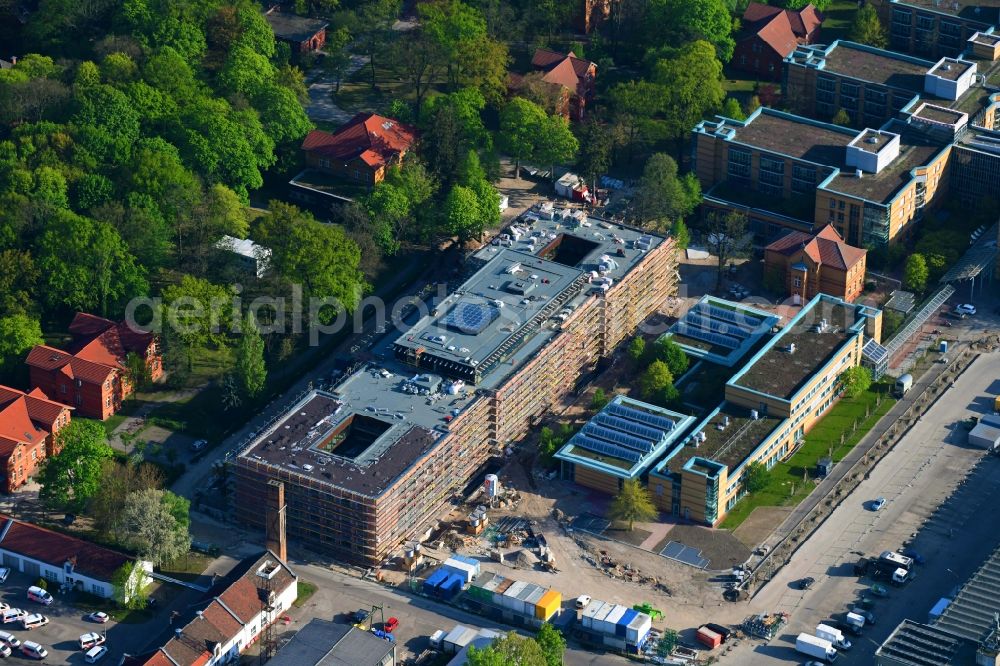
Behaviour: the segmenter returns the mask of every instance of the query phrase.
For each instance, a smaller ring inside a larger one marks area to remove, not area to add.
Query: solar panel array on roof
[[[440,321],[441,325],[466,334],[479,334],[491,323],[499,317],[500,313],[499,308],[491,304],[485,303],[476,303],[464,301],[459,301]]]
[[[588,423],[583,427],[582,432],[592,437],[612,442],[638,451],[645,454],[652,450],[654,443],[646,439],[642,439],[617,430],[613,430],[593,423]]]
[[[931,627],[908,620],[904,620],[885,643],[877,650],[877,655],[892,658],[900,663],[915,666],[941,666],[951,663],[960,646],[958,637]]]
[[[674,421],[666,417],[653,414],[624,405],[620,404],[611,404],[605,410],[612,414],[640,422],[669,431],[673,429],[675,425]]]
[[[581,447],[588,450],[633,462],[639,461],[643,456],[640,452],[602,440],[595,439],[584,434],[579,433],[572,438],[571,443],[575,446]]]
[[[656,442],[660,441],[667,435],[664,431],[625,419],[607,414],[602,412],[595,417],[593,421],[607,427],[617,429]]]
[[[726,322],[720,321],[698,314],[689,314],[685,318],[684,322],[687,325],[722,334],[733,336],[743,340],[753,335],[753,330],[743,327],[731,322]]]
[[[873,339],[867,341],[862,350],[862,354],[871,361],[876,364],[885,360],[888,356],[888,350]]]
[[[750,330],[760,326],[764,321],[760,318],[750,315],[743,311],[735,311],[705,303],[699,303],[691,310],[696,310],[696,313],[706,315],[712,318],[735,324],[745,329]]]
[[[735,349],[741,346],[742,342],[731,337],[708,331],[701,328],[686,325],[683,321],[676,325],[677,330],[680,334],[731,349]]]

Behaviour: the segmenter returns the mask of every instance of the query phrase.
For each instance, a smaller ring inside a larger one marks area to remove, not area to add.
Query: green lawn
[[[301,608],[316,591],[317,587],[316,585],[307,581],[298,580],[297,585],[297,596],[293,603],[296,608]]]
[[[727,516],[720,527],[733,529],[740,525],[757,506],[791,507],[796,505],[809,495],[815,486],[811,479],[819,459],[829,456],[831,447],[834,461],[840,461],[896,402],[888,393],[889,384],[880,384],[856,399],[844,398],[807,434],[804,444],[791,458],[774,466],[770,473],[767,487],[744,498]],[[853,434],[849,434],[855,422],[859,422],[859,427]],[[882,398],[880,405],[875,405],[880,390]],[[841,446],[841,433],[849,433]],[[869,406],[872,412],[866,420],[865,413]],[[804,473],[809,474],[809,479],[804,481]]]
[[[204,572],[213,559],[206,555],[192,551],[189,551],[186,555],[173,562],[167,563],[160,567],[160,573],[166,576],[190,582],[196,581]]]
[[[820,34],[820,43],[829,44],[838,39],[847,39],[852,24],[858,9],[858,3],[854,0],[834,0],[824,13],[824,20]]]
[[[126,419],[126,415],[120,412],[113,415],[101,423],[102,427],[105,429],[106,435],[110,437],[114,430]]]

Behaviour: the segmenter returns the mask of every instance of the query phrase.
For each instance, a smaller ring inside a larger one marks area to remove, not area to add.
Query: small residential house
[[[416,129],[397,121],[372,113],[359,113],[344,125],[332,133],[314,129],[305,137],[302,146],[307,164],[310,168],[347,183],[364,185],[370,188],[383,180],[389,167],[400,163],[416,141]]]
[[[751,1],[742,17],[742,28],[737,38],[731,66],[754,76],[760,80],[781,81],[784,58],[790,55],[797,46],[816,43],[824,16],[811,4],[797,10],[790,10]]]
[[[815,234],[793,231],[773,242],[765,248],[765,274],[779,275],[789,294],[805,303],[821,292],[851,302],[863,292],[866,268],[866,250],[847,244],[832,225],[828,225]]]
[[[0,514],[0,558],[2,565],[26,574],[33,579],[43,578],[53,583],[104,598],[113,598],[114,592],[113,577],[119,569],[134,558],[96,544]],[[142,588],[149,582],[147,574],[153,570],[150,562],[140,561],[133,575],[145,577],[135,585]]]
[[[49,399],[75,408],[78,415],[104,420],[118,411],[122,402],[133,390],[127,374],[127,355],[133,353],[145,360],[152,381],[158,381],[163,375],[162,361],[155,336],[151,333],[133,329],[127,322],[115,322],[89,314],[77,313],[69,327],[72,336],[71,351],[66,351],[46,345],[38,345],[29,352],[26,362],[29,367],[31,386],[42,390]]]
[[[532,68],[543,74],[542,81],[558,87],[562,96],[559,112],[572,121],[583,121],[586,106],[593,99],[596,75],[596,63],[576,57],[572,51],[565,54],[548,49],[540,48],[535,51],[532,60]],[[512,77],[515,87],[519,77]]]
[[[55,436],[59,430],[69,423],[71,408],[47,398],[41,390],[35,389],[29,393],[0,385],[0,492],[11,493],[26,483],[34,476],[45,458],[58,453]]]
[[[166,628],[162,640],[154,642],[160,647],[140,655],[125,655],[120,663],[124,666],[213,666],[226,663],[239,663],[241,653],[259,639],[265,627],[274,623],[289,609],[297,596],[297,575],[270,550],[243,560],[208,592],[202,601],[192,606]]]
[[[328,21],[303,17],[290,13],[281,12],[279,7],[275,6],[265,13],[265,17],[278,41],[288,44],[291,50],[293,61],[297,61],[301,54],[308,53],[320,50],[325,44]]]

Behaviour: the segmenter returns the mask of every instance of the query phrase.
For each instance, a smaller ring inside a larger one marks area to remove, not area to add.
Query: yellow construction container
[[[547,621],[561,609],[562,600],[561,593],[550,589],[541,598],[535,606],[535,617],[543,621]]]

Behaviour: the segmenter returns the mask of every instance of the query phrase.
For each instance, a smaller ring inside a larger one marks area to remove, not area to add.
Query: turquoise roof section
[[[634,479],[646,471],[656,460],[680,441],[681,436],[694,421],[694,417],[636,400],[619,394],[575,434],[555,455],[557,459],[623,479]]]
[[[772,313],[747,305],[706,295],[697,303],[660,338],[671,338],[691,357],[731,368],[738,361],[780,322],[780,317]]]

